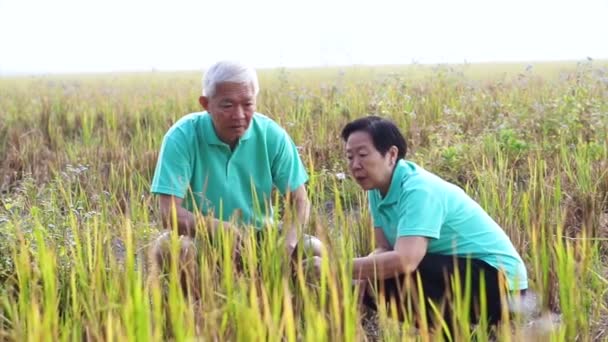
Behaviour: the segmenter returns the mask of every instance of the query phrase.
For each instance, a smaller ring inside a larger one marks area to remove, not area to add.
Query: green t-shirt
[[[368,191],[368,198],[374,226],[382,229],[390,245],[394,247],[397,238],[405,236],[421,236],[429,238],[428,253],[469,257],[482,260],[505,273],[510,290],[519,290],[528,288],[526,267],[509,238],[498,224],[472,199],[459,187],[442,179],[410,161],[400,160],[395,168],[387,196],[383,199],[378,189]]]
[[[284,129],[271,119],[259,113],[254,113],[250,126],[240,139],[233,151],[228,144],[221,141],[216,134],[210,114],[206,112],[188,114],[173,125],[165,135],[160,152],[151,188],[152,193],[171,195],[184,199],[182,206],[193,213],[197,209],[205,215],[211,215],[221,220],[228,221],[234,218],[240,223],[253,225],[260,230],[273,217],[271,192],[275,185],[282,194],[296,189],[307,181],[308,177],[295,145]]]

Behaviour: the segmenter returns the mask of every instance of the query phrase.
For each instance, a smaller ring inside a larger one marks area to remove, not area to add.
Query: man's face
[[[256,106],[256,100],[253,86],[249,83],[240,83],[226,82],[217,84],[215,94],[210,97],[200,96],[199,101],[201,104],[211,115],[216,133],[221,140],[231,146],[234,146],[250,125]]]

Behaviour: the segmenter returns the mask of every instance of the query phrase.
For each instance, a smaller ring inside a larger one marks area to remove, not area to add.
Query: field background
[[[417,332],[391,318],[390,310],[360,320],[347,277],[350,256],[367,254],[374,247],[365,197],[352,181],[339,176],[347,171],[339,132],[346,121],[370,113],[392,118],[405,133],[409,145],[408,158],[464,188],[508,233],[527,265],[531,287],[539,296],[540,313],[503,326],[494,336],[500,340],[607,340],[608,332],[608,63],[588,60],[584,62],[367,67],[261,70],[258,109],[284,126],[299,147],[311,176],[308,190],[313,204],[313,223],[307,230],[324,238],[332,250],[332,259],[318,288],[291,282],[283,273],[284,263],[271,247],[247,274],[233,274],[224,251],[231,245],[227,239],[222,250],[205,249],[202,254],[204,297],[202,303],[191,303],[181,297],[174,272],[166,285],[146,281],[145,250],[160,229],[155,201],[148,191],[163,133],[178,119],[189,112],[199,111],[200,72],[38,76],[0,79],[0,341],[165,339],[294,340],[433,339],[423,328]],[[471,335],[463,329],[458,339],[468,339]],[[162,292],[170,296],[163,306]]]

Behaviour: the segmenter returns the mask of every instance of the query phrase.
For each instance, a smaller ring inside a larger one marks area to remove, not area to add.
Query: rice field
[[[257,251],[254,243],[246,243],[242,271],[236,272],[230,256],[235,240],[226,235],[217,246],[204,243],[200,251],[202,299],[195,303],[182,295],[175,263],[163,281],[148,278],[147,248],[162,229],[156,200],[148,191],[164,132],[181,116],[199,110],[200,72],[36,76],[0,79],[0,341],[238,340],[303,341],[381,340],[432,341],[443,338],[424,327],[415,328],[410,318],[400,322],[391,308],[375,313],[358,309],[350,279],[351,259],[373,251],[373,233],[365,195],[349,177],[339,134],[346,121],[372,113],[393,119],[405,134],[409,145],[408,158],[465,189],[506,230],[527,266],[532,291],[538,295],[535,310],[523,315],[514,314],[494,331],[468,325],[464,317],[452,340],[543,341],[608,341],[608,63],[588,60],[576,63],[493,64],[260,70],[259,112],[269,115],[285,128],[298,146],[310,176],[308,191],[313,206],[311,224],[305,230],[325,241],[329,251],[320,280],[311,279],[306,269],[299,268],[294,277],[282,256],[281,237]]]

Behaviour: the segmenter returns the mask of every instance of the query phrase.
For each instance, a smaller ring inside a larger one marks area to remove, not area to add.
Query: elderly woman
[[[467,268],[472,298],[470,317],[471,322],[479,321],[481,297],[485,296],[485,315],[490,324],[496,323],[501,317],[503,294],[524,292],[528,285],[525,265],[509,238],[497,223],[472,199],[461,188],[444,180],[414,163],[404,159],[407,151],[405,138],[393,122],[379,117],[367,116],[349,123],[343,128],[342,137],[346,144],[346,154],[350,171],[354,179],[367,193],[375,233],[376,249],[368,256],[354,259],[353,279],[370,280],[379,284],[378,289],[385,296],[375,296],[368,289],[364,304],[375,307],[378,299],[395,300],[407,307],[406,301],[419,297],[413,294],[416,285],[408,289],[406,283],[414,284],[419,275],[426,303],[428,319],[433,317],[429,302],[444,303],[443,314],[448,326],[452,324],[451,311],[446,296],[453,296],[456,282],[465,291]],[[453,277],[458,271],[462,272],[459,277]]]

